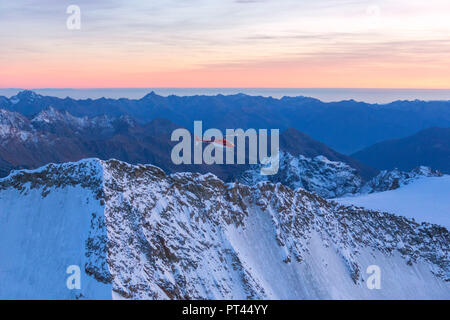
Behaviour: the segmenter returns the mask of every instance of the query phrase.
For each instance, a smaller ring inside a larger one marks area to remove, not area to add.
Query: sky
[[[144,88],[148,87],[191,88],[404,88],[450,89],[450,1],[446,0],[231,0],[123,0],[75,0],[5,1],[0,2],[0,88]],[[67,26],[69,4],[80,7],[80,29],[71,30]]]

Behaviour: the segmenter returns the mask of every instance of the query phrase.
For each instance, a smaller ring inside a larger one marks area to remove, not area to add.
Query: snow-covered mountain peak
[[[433,177],[438,177],[443,176],[443,173],[438,170],[433,169],[427,166],[420,166],[416,168],[414,168],[411,172],[410,170],[410,175],[414,176]]]
[[[123,122],[127,124],[132,127],[136,126],[137,124],[136,120],[130,116],[128,115],[121,115],[118,119]]]
[[[46,122],[48,123],[56,120],[60,120],[64,119],[64,115],[53,107],[49,106],[48,108],[39,112],[32,120],[32,121],[36,122],[43,121],[41,122]]]
[[[78,117],[74,116],[65,110],[58,110],[51,106],[50,107],[42,111],[34,117],[31,121],[35,126],[48,126],[54,125],[65,126],[72,129],[79,130],[88,129],[97,130],[113,130],[115,126],[125,125],[131,127],[136,127],[136,121],[129,116],[125,115],[122,115],[118,117],[114,117],[107,115],[101,115],[96,117],[90,118],[86,116],[82,117]]]
[[[309,158],[302,155],[294,156],[287,152],[279,152],[279,171],[276,175],[270,176],[264,176],[260,175],[260,171],[261,165],[254,165],[248,170],[238,176],[238,181],[244,184],[250,185],[254,185],[261,181],[269,181],[275,183],[281,183],[293,189],[302,188],[308,191],[313,192],[327,199],[335,198],[353,194],[361,194],[393,190],[410,183],[421,177],[438,177],[443,176],[441,172],[425,166],[420,166],[409,172],[404,172],[397,169],[381,171],[378,175],[365,183],[361,177],[354,168],[345,163],[337,161],[330,161],[326,157],[321,155],[313,158]]]
[[[15,172],[0,182],[0,222],[6,232],[0,233],[0,243],[9,243],[8,251],[0,251],[0,270],[15,268],[18,278],[0,272],[0,297],[106,298],[108,294],[114,298],[187,299],[223,298],[240,299],[387,298],[449,298],[449,237],[448,231],[442,227],[425,223],[420,225],[408,219],[390,214],[339,205],[301,189],[293,190],[282,185],[263,181],[252,187],[237,183],[227,185],[212,174],[203,175],[192,173],[167,175],[159,168],[149,165],[132,165],[116,160],[89,159],[74,163],[46,166],[37,170]],[[65,288],[66,267],[75,264],[82,266],[84,286],[76,293]],[[367,278],[366,267],[377,264],[383,271],[382,290],[369,290],[365,285]],[[47,257],[45,252],[52,252],[52,258]],[[24,287],[29,280],[34,286]],[[23,264],[25,260],[34,263]]]
[[[23,90],[18,93],[10,98],[10,101],[14,104],[18,103],[20,101],[24,102],[28,102],[32,103],[41,98],[42,98],[42,95],[38,94],[33,91],[29,90]]]
[[[2,109],[0,109],[0,124],[3,125],[15,126],[19,126],[28,122],[27,118],[19,113],[6,110]]]
[[[84,127],[89,124],[89,119],[86,117],[79,118],[72,115],[67,111],[62,111],[58,110],[51,106],[46,109],[38,113],[31,121],[32,123],[36,124],[43,123],[47,124],[62,123],[75,126]]]
[[[313,158],[309,158],[302,155],[297,156],[293,156],[289,153],[280,151],[279,156],[279,171],[276,175],[270,176],[264,176],[260,175],[260,165],[255,165],[249,170],[245,172],[239,177],[239,181],[244,184],[253,185],[261,181],[270,181],[276,183],[281,183],[293,189],[302,188],[316,193],[325,198],[334,198],[349,193],[353,193],[359,190],[363,183],[362,178],[357,174],[356,170],[343,162],[331,161],[324,156],[317,156]]]
[[[81,160],[77,162],[72,162],[60,164],[55,164],[51,163],[37,169],[31,170],[12,170],[10,174],[4,178],[0,178],[0,190],[10,187],[19,187],[22,191],[26,190],[43,188],[45,190],[52,187],[62,188],[71,185],[80,185],[85,188],[89,188],[96,189],[100,188],[103,177],[103,162],[96,158],[90,158]]]
[[[3,139],[0,142],[2,145],[11,139],[17,139],[20,141],[24,141],[30,138],[31,136],[32,127],[31,127],[28,119],[19,113],[9,111],[0,109],[0,137]]]
[[[369,181],[361,188],[360,193],[367,193],[380,192],[397,189],[402,186],[406,185],[422,177],[441,177],[443,174],[439,170],[435,170],[431,168],[425,166],[421,166],[416,168],[409,172],[404,172],[397,169],[391,170],[390,171],[386,170],[380,172],[377,176],[373,178]]]

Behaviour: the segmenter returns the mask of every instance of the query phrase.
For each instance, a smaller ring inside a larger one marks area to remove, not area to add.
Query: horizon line
[[[300,89],[317,90],[315,89],[321,90],[325,89],[332,90],[450,90],[450,88],[412,88],[398,87],[392,88],[362,87],[35,87],[31,88],[21,87],[0,87],[0,90],[30,90],[28,91],[37,90],[91,90],[108,89],[112,90],[117,89],[137,89],[141,90],[148,89],[146,90],[159,89],[243,89],[284,90],[295,90]]]

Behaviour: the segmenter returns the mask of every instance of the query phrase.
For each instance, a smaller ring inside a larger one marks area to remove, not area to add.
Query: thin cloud
[[[391,63],[400,65],[414,61],[425,62],[438,68],[449,51],[450,22],[446,14],[450,9],[449,0],[431,0],[426,3],[420,0],[327,0],[309,1],[287,0],[167,0],[139,1],[99,0],[60,1],[42,0],[38,6],[34,0],[0,2],[0,36],[4,44],[0,53],[0,68],[5,77],[18,77],[23,70],[29,69],[45,78],[49,67],[54,66],[55,74],[65,64],[75,64],[95,69],[100,68],[99,61],[103,61],[119,74],[128,72],[140,64],[145,73],[166,72],[237,66],[242,69],[246,66],[255,66],[259,68],[306,63],[319,67],[321,62],[328,64],[338,60],[342,63],[361,62],[373,65]],[[66,28],[66,6],[73,3],[80,5],[82,14],[81,31],[71,31]],[[379,10],[367,10],[375,5]],[[340,67],[337,62],[334,67],[337,71]]]

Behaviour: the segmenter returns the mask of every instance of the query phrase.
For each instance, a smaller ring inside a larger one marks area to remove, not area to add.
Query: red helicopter
[[[196,142],[197,143],[203,142],[207,143],[211,143],[217,147],[222,148],[226,147],[227,148],[234,148],[235,146],[234,144],[228,141],[224,138],[215,140],[205,140],[201,139],[197,136],[195,136]],[[236,136],[238,135],[227,135],[225,136],[230,137]]]

